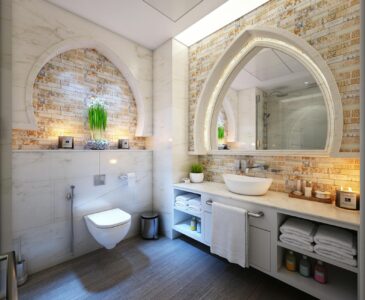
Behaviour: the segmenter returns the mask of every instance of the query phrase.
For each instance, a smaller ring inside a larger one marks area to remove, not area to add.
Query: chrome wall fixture
[[[74,199],[74,191],[75,187],[76,186],[72,185],[70,187],[70,193],[69,191],[66,195],[66,198],[69,202],[70,200],[71,210],[71,230],[70,247],[70,251],[72,254],[73,256],[74,252],[74,226],[73,217]]]

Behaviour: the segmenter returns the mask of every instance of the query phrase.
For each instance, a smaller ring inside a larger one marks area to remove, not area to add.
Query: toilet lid
[[[93,214],[87,216],[87,217],[96,227],[103,228],[108,228],[113,227],[124,224],[130,221],[131,217],[131,215],[125,212],[118,208],[114,209],[113,209]]]

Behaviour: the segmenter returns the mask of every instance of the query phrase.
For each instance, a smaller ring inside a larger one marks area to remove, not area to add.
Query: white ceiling
[[[46,0],[75,14],[91,21],[140,44],[150,49],[155,49],[169,39],[175,36],[202,18],[228,0],[109,0],[105,1],[97,0]]]
[[[279,90],[283,92],[287,92],[299,89],[302,89],[306,87],[305,82],[311,83],[316,82],[312,76],[302,64],[290,56],[280,51],[268,48],[264,48],[251,59],[240,72],[232,83],[231,88],[239,90],[256,87],[266,91]]]

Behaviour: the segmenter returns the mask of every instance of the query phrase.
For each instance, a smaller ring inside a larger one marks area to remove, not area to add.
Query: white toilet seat
[[[89,215],[85,216],[97,227],[100,228],[109,228],[114,227],[125,224],[126,223],[130,221],[131,217],[131,215],[118,208],[114,209],[113,209],[96,213]]]
[[[84,216],[85,221],[88,229],[91,234],[97,242],[106,248],[111,249],[115,247],[127,234],[129,230],[131,223],[131,215],[118,208],[95,213],[90,215]]]

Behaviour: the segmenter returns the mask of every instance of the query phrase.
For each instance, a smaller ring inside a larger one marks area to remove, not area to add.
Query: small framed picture
[[[59,136],[58,143],[58,148],[61,149],[74,149],[74,138],[70,136]]]

